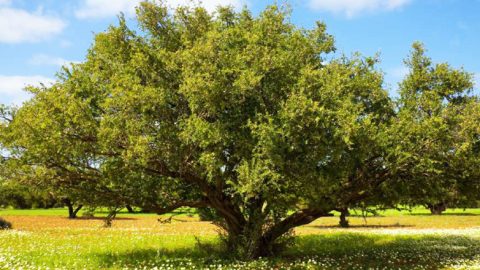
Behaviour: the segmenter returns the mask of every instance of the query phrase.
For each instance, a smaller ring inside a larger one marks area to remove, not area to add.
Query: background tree
[[[425,50],[422,44],[415,42],[411,55],[405,62],[410,69],[409,73],[400,85],[400,98],[398,102],[398,116],[392,130],[391,138],[396,138],[395,149],[399,154],[397,161],[400,169],[408,181],[393,189],[403,195],[407,203],[424,205],[430,209],[433,214],[440,214],[449,206],[455,206],[470,200],[478,189],[474,183],[478,181],[478,153],[474,153],[474,146],[478,144],[478,99],[470,94],[474,86],[472,74],[468,73],[461,69],[454,69],[445,63],[434,65],[429,57],[425,56]]]

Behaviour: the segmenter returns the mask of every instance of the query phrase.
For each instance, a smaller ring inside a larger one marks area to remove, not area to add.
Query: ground
[[[391,210],[380,212],[380,216],[363,218],[360,214],[350,217],[351,228],[345,229],[338,228],[338,217],[321,218],[311,224],[297,228],[294,245],[277,257],[248,262],[231,261],[217,249],[219,241],[217,228],[209,222],[202,222],[190,211],[180,212],[168,222],[168,216],[161,217],[149,214],[120,214],[111,228],[104,228],[102,218],[69,220],[64,209],[48,210],[0,210],[0,216],[13,223],[14,230],[0,231],[0,269],[182,269],[258,269],[480,269],[480,209],[450,210],[442,216],[431,216],[425,209],[416,209],[412,212]],[[96,213],[100,217],[106,213]]]

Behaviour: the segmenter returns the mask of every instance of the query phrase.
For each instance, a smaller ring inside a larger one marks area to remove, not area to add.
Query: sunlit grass
[[[54,215],[45,210],[34,210],[41,215],[17,215],[23,211],[0,211],[0,214],[13,223],[14,230],[0,232],[0,269],[182,269],[267,269],[480,269],[480,218],[475,211],[469,210],[466,215],[447,215],[443,216],[417,215],[389,215],[364,219],[356,216],[349,218],[353,228],[341,229],[337,227],[338,217],[321,218],[309,225],[296,229],[295,244],[278,257],[248,262],[230,261],[221,250],[216,227],[208,222],[200,222],[197,217],[185,214],[174,217],[169,224],[158,222],[158,216],[148,215],[126,215],[113,222],[113,228],[103,228],[103,221],[99,219],[86,219],[70,220],[61,215]],[[62,210],[53,210],[59,214]]]

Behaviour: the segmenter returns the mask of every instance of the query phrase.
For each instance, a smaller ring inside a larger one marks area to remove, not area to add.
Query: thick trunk
[[[428,209],[430,210],[432,215],[441,215],[446,209],[446,204],[444,203],[438,203],[436,204],[427,204]]]
[[[293,228],[310,223],[320,217],[325,216],[332,216],[327,211],[320,209],[306,209],[295,212],[280,222],[274,225],[262,235],[256,243],[249,257],[252,258],[265,257],[274,255],[279,248],[281,248],[281,243],[278,242],[279,238],[286,235],[291,232]]]

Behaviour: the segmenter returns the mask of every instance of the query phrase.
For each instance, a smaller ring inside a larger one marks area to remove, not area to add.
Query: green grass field
[[[219,248],[220,244],[216,227],[208,222],[202,222],[188,209],[175,215],[171,223],[160,223],[156,215],[121,213],[110,228],[103,228],[103,222],[100,218],[70,220],[65,217],[66,209],[42,210],[1,210],[0,215],[13,223],[14,230],[0,231],[0,269],[273,269],[480,269],[480,209],[452,210],[441,216],[430,216],[426,210],[418,208],[411,212],[388,210],[375,217],[350,216],[351,228],[343,229],[337,227],[338,217],[321,218],[311,224],[297,229],[294,245],[277,257],[247,262],[230,260]],[[105,211],[100,211],[96,216],[104,215]]]

